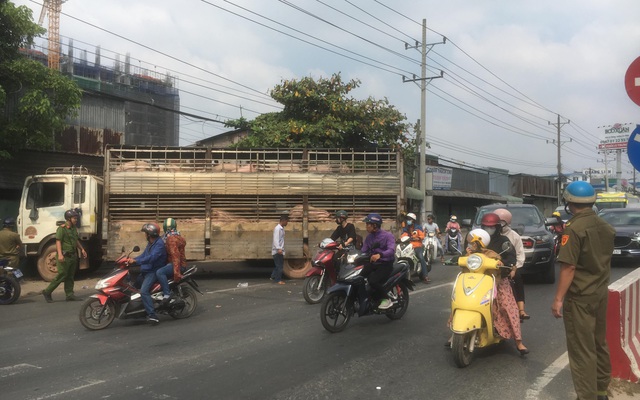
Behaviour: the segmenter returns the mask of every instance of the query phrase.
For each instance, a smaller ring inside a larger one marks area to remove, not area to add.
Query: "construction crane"
[[[48,46],[48,67],[52,69],[59,70],[60,68],[60,57],[61,51],[59,30],[60,24],[60,16],[62,7],[62,3],[66,2],[66,0],[44,0],[39,19],[39,25],[42,27],[45,15],[48,14],[49,25],[48,34],[49,41]]]

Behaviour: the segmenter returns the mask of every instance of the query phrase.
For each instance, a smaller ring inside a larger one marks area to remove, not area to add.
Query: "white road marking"
[[[40,400],[52,398],[69,393],[75,391],[79,390],[92,386],[104,383],[107,381],[99,380],[95,381],[91,380],[89,380],[87,384],[76,387],[58,392],[49,394],[42,396],[34,398],[33,400]]]
[[[22,363],[24,364],[19,364],[11,366],[0,368],[0,378],[3,378],[25,372],[30,369],[41,369],[41,367]]]
[[[433,290],[448,286],[453,286],[454,282],[451,282],[447,283],[439,284],[437,285],[429,284],[428,287],[425,287],[421,289],[414,290],[413,293],[419,293]]]
[[[535,400],[539,398],[542,391],[563,369],[567,367],[569,361],[567,352],[565,352],[543,371],[541,377],[540,375],[527,391],[525,399],[528,400]]]

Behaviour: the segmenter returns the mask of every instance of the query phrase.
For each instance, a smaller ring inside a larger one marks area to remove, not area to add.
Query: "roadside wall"
[[[624,277],[609,285],[609,294],[607,316],[607,341],[609,348],[612,367],[612,377],[627,380],[633,382],[638,382],[640,375],[640,269],[637,269]]]

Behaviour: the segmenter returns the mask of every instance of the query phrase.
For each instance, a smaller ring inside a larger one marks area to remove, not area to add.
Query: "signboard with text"
[[[451,168],[430,166],[425,169],[428,174],[432,174],[433,180],[432,186],[434,190],[450,190],[451,188],[452,175],[453,169]]]
[[[605,132],[605,139],[601,141],[597,148],[600,150],[625,150],[627,147],[627,143],[629,139],[630,130],[629,124],[623,124],[617,123],[610,126],[605,127],[604,134]]]

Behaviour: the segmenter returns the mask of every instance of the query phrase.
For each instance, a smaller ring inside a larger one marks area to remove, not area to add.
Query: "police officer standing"
[[[0,259],[5,258],[9,260],[9,266],[13,268],[18,268],[20,263],[19,252],[22,243],[19,234],[15,232],[16,222],[15,218],[8,217],[3,220],[3,228],[0,232]]]
[[[78,264],[78,256],[77,251],[80,250],[83,258],[87,258],[87,254],[80,243],[76,226],[77,226],[79,215],[77,211],[72,209],[64,212],[65,224],[59,226],[56,232],[57,266],[58,274],[50,284],[42,293],[46,301],[49,303],[53,302],[51,294],[58,286],[60,283],[64,282],[64,289],[67,301],[79,300],[74,296],[74,277]]]
[[[564,191],[563,198],[565,205],[572,217],[567,223],[562,237],[558,260],[561,264],[559,281],[552,307],[554,317],[564,319],[567,347],[574,386],[579,400],[590,399],[607,400],[607,391],[611,377],[611,367],[608,348],[606,342],[606,315],[608,296],[608,286],[610,278],[611,258],[614,246],[615,231],[610,225],[596,215],[592,208],[596,198],[595,190],[588,182],[576,181],[569,184]]]

